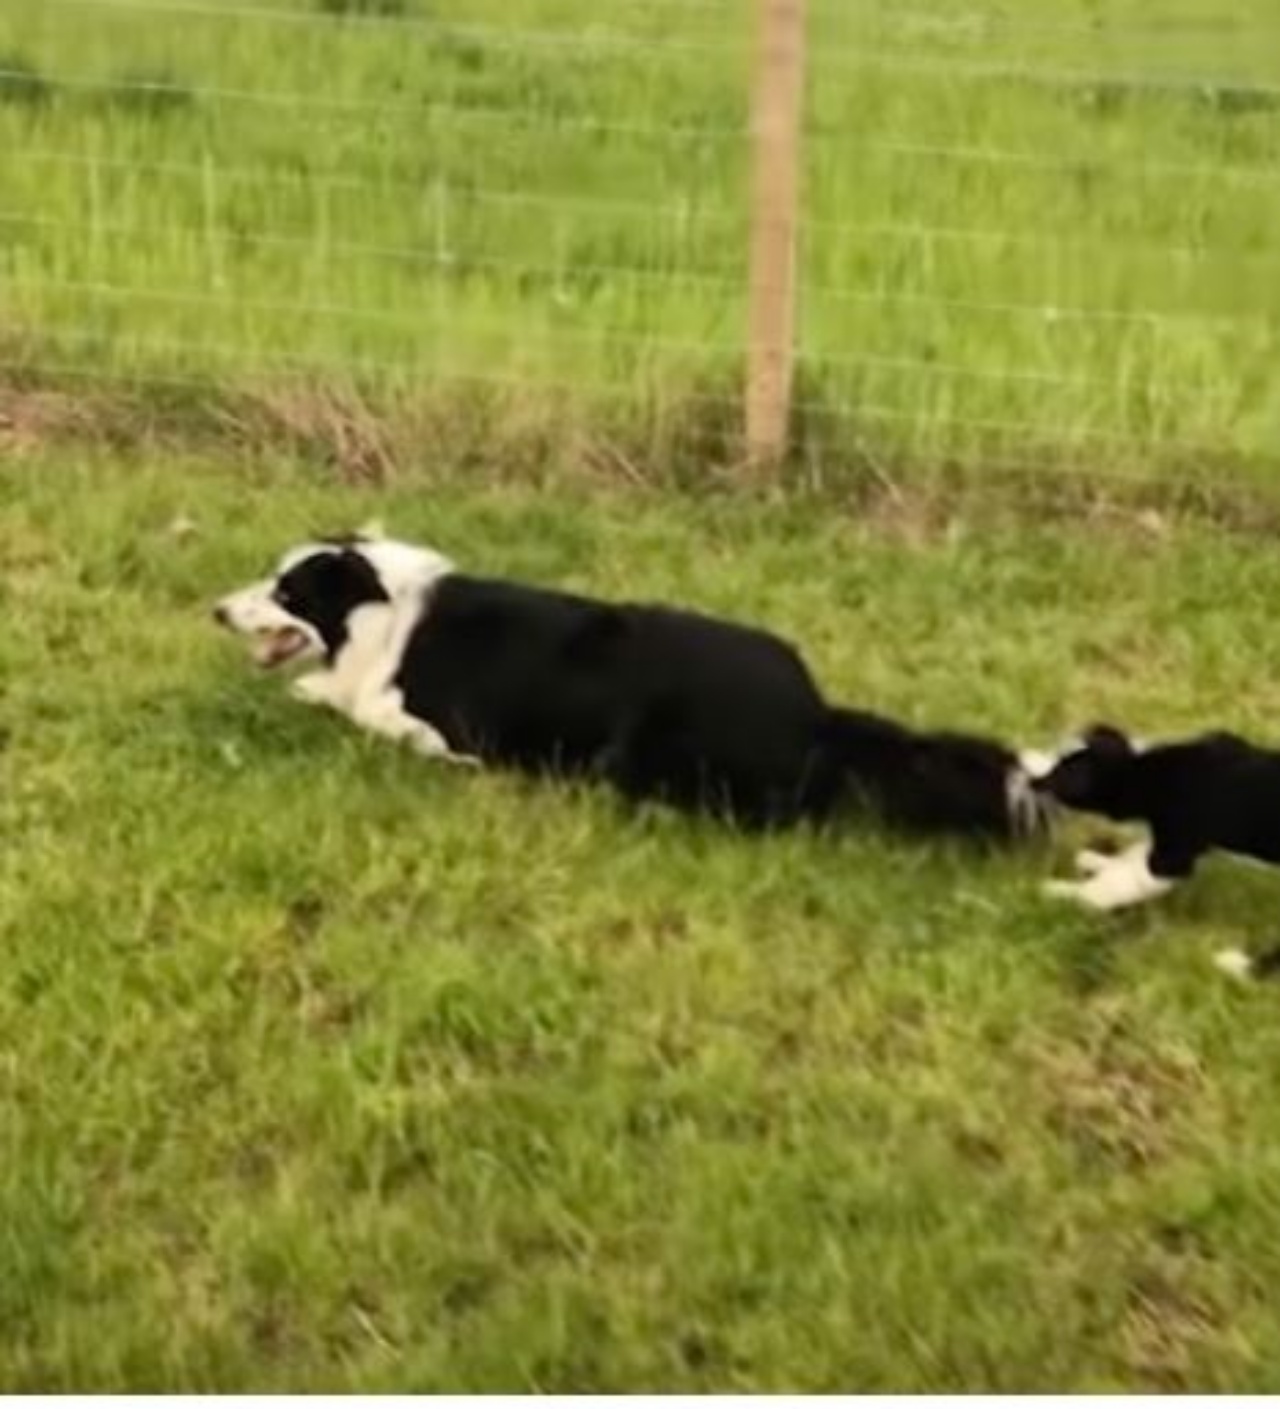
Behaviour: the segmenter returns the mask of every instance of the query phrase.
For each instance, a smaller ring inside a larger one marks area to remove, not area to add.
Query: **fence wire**
[[[222,389],[346,377],[439,395],[463,384],[526,403],[540,391],[624,422],[629,408],[671,408],[733,425],[746,346],[747,171],[752,30],[747,0],[619,0],[604,12],[582,0],[531,0],[514,20],[501,0],[236,0],[10,0],[0,12],[0,358],[10,381]],[[1083,0],[996,13],[897,8],[887,0],[812,0],[803,192],[797,432],[825,452],[991,464],[1076,461],[1117,476],[1149,463],[1280,460],[1280,253],[1280,58],[1272,59],[1280,26],[1263,5],[1187,0],[1180,12],[1097,18]]]

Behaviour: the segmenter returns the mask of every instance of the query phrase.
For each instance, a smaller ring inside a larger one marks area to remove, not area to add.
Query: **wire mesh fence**
[[[484,405],[490,415],[550,419],[578,434],[598,426],[660,456],[679,426],[705,432],[729,454],[740,427],[747,288],[752,27],[748,0],[452,0],[8,0],[0,10],[0,356],[9,384],[235,389],[345,387],[374,402]],[[1223,7],[1210,0],[1116,1],[1104,16],[1085,0],[978,9],[943,2],[904,11],[887,0],[810,0],[794,439],[810,455],[1138,473],[1175,463],[1218,475],[1227,464],[1275,464],[1280,452],[1280,20],[1259,0]]]

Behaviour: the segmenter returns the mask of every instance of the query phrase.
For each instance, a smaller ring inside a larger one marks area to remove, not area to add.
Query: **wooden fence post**
[[[753,159],[746,407],[746,441],[751,464],[759,470],[778,466],[788,447],[794,361],[796,262],[805,59],[805,0],[757,0],[758,22],[756,69],[752,105]]]

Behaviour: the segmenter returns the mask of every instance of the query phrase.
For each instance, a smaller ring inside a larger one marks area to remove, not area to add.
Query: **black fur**
[[[1251,977],[1261,980],[1274,980],[1280,977],[1280,946],[1273,946],[1262,953],[1251,957],[1249,972]]]
[[[1009,802],[1018,767],[1016,755],[997,743],[961,735],[918,733],[882,717],[828,706],[799,654],[783,640],[759,630],[659,606],[613,604],[502,581],[452,574],[439,581],[407,645],[397,680],[407,711],[437,728],[455,751],[529,772],[599,777],[629,796],[727,816],[745,827],[766,827],[827,819],[836,810],[860,803],[893,823],[919,830],[1008,838],[1036,820]]]
[[[1189,877],[1201,856],[1219,850],[1280,865],[1280,752],[1258,747],[1231,733],[1213,733],[1137,751],[1122,732],[1109,726],[1096,726],[1087,733],[1082,747],[1064,756],[1047,775],[1034,786],[1069,808],[1104,815],[1116,821],[1143,821],[1151,828],[1152,846],[1148,864],[1153,875],[1167,880]]]
[[[316,554],[302,560],[278,579],[272,595],[281,607],[313,625],[323,641],[327,658],[331,661],[347,640],[349,615],[360,605],[388,601],[388,596],[375,571],[365,558],[345,545],[340,552]]]

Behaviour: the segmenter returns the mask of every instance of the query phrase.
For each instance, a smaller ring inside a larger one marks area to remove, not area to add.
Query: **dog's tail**
[[[1015,751],[990,739],[950,732],[919,732],[880,716],[847,709],[831,709],[828,718],[828,744],[842,777],[845,794],[880,813],[887,822],[913,830],[1009,841],[1036,835],[1048,828],[1051,805],[1033,788],[1033,776]]]

